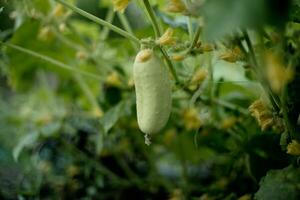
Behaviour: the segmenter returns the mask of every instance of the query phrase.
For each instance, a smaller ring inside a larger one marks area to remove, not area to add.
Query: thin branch
[[[62,0],[54,0],[69,8],[75,12],[101,25],[106,27],[119,34],[126,38],[127,38],[138,44],[140,43],[140,40],[138,38],[131,34],[121,29],[116,26],[112,25],[112,24],[93,15],[81,9],[66,2]]]
[[[114,19],[115,13],[113,9],[114,8],[110,8],[108,11],[108,12],[105,18],[105,21],[109,23],[112,23],[113,19]],[[107,27],[105,27],[102,31],[102,33],[100,37],[102,40],[106,40],[109,34],[110,29]]]
[[[240,107],[239,106],[223,100],[219,99],[213,99],[212,101],[217,104],[224,107],[225,108],[227,108],[234,111],[237,111],[244,115],[249,115],[249,111],[247,109]]]
[[[180,82],[175,70],[175,69],[166,51],[161,47],[159,47],[159,48],[165,59],[169,69],[171,72],[171,73],[175,80],[176,84],[179,84]]]
[[[132,28],[131,27],[127,19],[126,15],[122,14],[124,13],[118,12],[117,13],[119,20],[120,18],[121,23],[125,30],[131,34],[133,34]],[[138,50],[139,47],[134,43],[132,43],[133,48],[136,50]]]
[[[17,50],[21,52],[29,55],[40,59],[48,62],[59,67],[64,69],[82,74],[98,80],[102,80],[104,79],[100,77],[92,73],[91,73],[74,68],[59,61],[47,56],[22,47],[15,45],[7,43],[0,42],[0,44],[1,44],[10,48]]]
[[[158,21],[157,23],[156,17],[152,8],[148,0],[143,0],[144,4],[149,15],[152,23],[155,34],[155,37],[158,38],[161,36],[161,32],[159,28]]]
[[[197,29],[192,41],[192,42],[186,53],[186,54],[190,53],[197,44],[198,41],[201,33],[201,29],[202,30],[200,26],[197,28]]]
[[[260,80],[261,84],[265,91],[269,96],[269,98],[273,107],[278,114],[280,110],[280,101],[273,93],[268,83],[263,76],[261,71],[259,70],[259,66],[257,61],[256,58],[253,46],[252,45],[250,38],[247,32],[245,31],[243,31],[244,38],[248,47],[250,56],[249,57],[251,62],[251,59],[253,63],[256,71],[256,73],[257,75]]]
[[[143,0],[144,4],[149,15],[153,26],[153,28],[155,32],[156,38],[160,37],[161,35],[161,34],[156,17],[152,8],[148,0]],[[180,83],[174,67],[171,60],[170,59],[165,49],[161,46],[159,46],[159,48],[165,59],[168,67],[171,72],[171,73],[175,80],[176,84],[178,84]]]

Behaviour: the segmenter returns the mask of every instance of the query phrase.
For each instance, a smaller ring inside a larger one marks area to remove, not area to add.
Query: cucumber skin
[[[137,117],[138,123],[140,130],[146,134],[151,134],[159,132],[166,124],[169,118],[171,110],[171,106],[172,102],[171,95],[172,91],[170,77],[167,69],[159,58],[153,53],[151,56],[151,58],[144,62],[139,61],[138,56],[136,57],[133,68],[136,96],[136,101]]]

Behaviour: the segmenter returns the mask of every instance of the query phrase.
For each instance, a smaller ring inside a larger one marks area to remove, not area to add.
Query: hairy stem
[[[253,47],[249,36],[247,32],[245,31],[243,31],[244,38],[248,47],[250,56],[249,55],[249,60],[252,61],[255,68],[256,73],[260,81],[263,88],[268,95],[272,105],[275,111],[278,113],[280,112],[280,102],[278,98],[274,95],[267,81],[262,74],[261,70],[259,68],[258,62],[257,62]]]
[[[155,33],[155,37],[157,38],[161,36],[161,33],[157,20],[153,10],[148,0],[143,0],[143,2],[150,17],[153,27]]]
[[[77,13],[101,25],[106,27],[119,34],[128,39],[129,39],[138,44],[140,43],[140,40],[133,35],[121,29],[116,26],[112,25],[112,24],[93,15],[81,9],[66,2],[62,0],[54,0],[60,3],[66,7],[67,7]]]
[[[114,10],[112,9],[114,8],[110,8],[105,18],[105,21],[111,24],[114,18],[115,14]],[[109,35],[109,33],[110,29],[107,27],[105,27],[102,31],[100,38],[103,40],[106,40]]]
[[[118,18],[120,19],[121,23],[125,30],[131,34],[133,34],[132,28],[131,27],[125,14],[121,13],[122,12],[117,12]],[[138,46],[134,43],[132,43],[133,48],[136,50],[138,50]]]
[[[7,43],[0,42],[0,44],[19,51],[26,54],[40,59],[50,63],[59,67],[67,70],[76,72],[90,77],[98,80],[102,80],[104,79],[100,77],[92,73],[91,73],[74,68],[70,66],[52,58],[47,56],[33,51],[19,46]]]
[[[187,53],[190,53],[196,45],[199,39],[201,33],[201,29],[202,30],[200,26],[199,26],[196,31],[195,35],[194,36],[191,44],[187,51]]]
[[[174,67],[166,51],[161,47],[159,47],[159,48],[165,59],[168,67],[171,72],[171,73],[175,80],[176,84],[179,84],[180,82]]]
[[[144,4],[149,15],[154,29],[156,38],[160,37],[161,36],[161,32],[159,28],[158,23],[156,19],[156,17],[152,8],[148,0],[143,0]],[[165,49],[161,46],[159,46],[159,48],[165,59],[168,67],[171,72],[171,73],[175,80],[176,84],[179,84],[179,79],[177,75],[174,67]]]
[[[96,98],[92,92],[90,88],[86,82],[82,77],[80,74],[75,73],[74,72],[73,77],[78,84],[81,89],[85,95],[85,96],[91,105],[93,110],[91,111],[94,113],[98,116],[100,116],[104,113],[103,112],[98,103]]]

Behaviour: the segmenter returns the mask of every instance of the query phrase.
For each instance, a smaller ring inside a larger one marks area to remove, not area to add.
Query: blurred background
[[[134,86],[132,74],[133,61],[139,47],[127,39],[75,13],[52,0],[0,0],[0,41],[8,43],[0,45],[0,199],[79,199],[83,200],[94,199],[168,199],[172,200],[191,199],[211,200],[222,199],[299,199],[299,171],[288,167],[293,160],[280,147],[280,130],[272,128],[263,131],[247,109],[252,102],[261,97],[265,98],[261,87],[243,60],[228,62],[228,58],[218,56],[236,43],[232,33],[238,28],[255,28],[267,27],[268,33],[281,33],[287,30],[291,32],[289,36],[297,47],[298,20],[299,1],[224,0],[192,1],[193,5],[190,16],[165,11],[170,1],[158,0],[150,1],[161,26],[165,29],[172,26],[179,49],[190,44],[189,30],[195,30],[204,18],[205,24],[200,36],[201,43],[205,45],[197,52],[193,52],[182,61],[173,62],[179,78],[185,83],[188,90],[174,86],[172,112],[167,126],[151,138],[152,142],[150,146],[145,145],[143,133],[138,129],[136,115]],[[106,0],[78,0],[68,2],[141,38],[153,37],[153,31],[147,14],[141,1],[131,1],[124,13],[114,11],[112,1]],[[276,40],[266,39],[266,44],[275,48]],[[260,37],[252,36],[256,42]],[[279,184],[283,188],[274,190]],[[176,47],[168,52],[176,52]]]

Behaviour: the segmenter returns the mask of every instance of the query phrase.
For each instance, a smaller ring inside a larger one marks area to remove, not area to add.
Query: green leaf
[[[100,122],[103,126],[105,133],[107,133],[117,122],[121,117],[126,115],[130,113],[130,109],[132,101],[128,100],[123,100],[125,101],[122,101],[112,108],[108,110],[100,120]]]
[[[15,44],[20,46],[31,50],[48,56],[64,63],[69,63],[67,62],[74,59],[75,52],[65,45],[58,41],[54,36],[52,32],[50,38],[45,40],[39,39],[39,35],[44,27],[42,26],[40,22],[33,20],[28,20],[20,26],[13,36],[10,40],[10,44]],[[22,90],[30,89],[35,81],[35,79],[40,69],[48,69],[56,72],[57,74],[65,76],[69,76],[69,71],[67,71],[42,60],[36,58],[10,48],[7,48],[6,53],[9,59],[9,63],[7,67],[10,83],[14,88]]]
[[[270,0],[209,0],[211,1],[206,1],[198,13],[200,15],[204,16],[205,21],[204,34],[208,40],[213,40],[218,39],[226,35],[231,34],[241,29],[250,28],[254,28],[259,27],[265,24],[282,25],[287,18],[289,9],[290,1]]]
[[[37,131],[35,131],[31,133],[26,135],[22,138],[21,139],[19,143],[17,144],[13,150],[13,157],[15,161],[17,161],[19,157],[20,154],[24,148],[33,144],[37,141],[39,134]]]
[[[290,166],[280,170],[272,170],[268,172],[266,176],[262,179],[260,183],[260,187],[258,191],[255,195],[255,199],[260,200],[296,200],[300,199],[300,172],[299,168],[296,168],[292,166]]]
[[[254,1],[244,0],[225,0],[219,1],[217,0],[207,1],[202,10],[207,25],[204,29],[204,32],[210,41],[211,40],[219,38],[238,30],[238,28],[244,27],[254,22],[260,21],[262,17],[263,13],[263,1],[259,1],[255,0]]]
[[[61,122],[60,121],[56,121],[45,125],[41,128],[41,134],[47,137],[48,137],[54,134],[58,131],[59,131],[59,130],[61,126]]]

